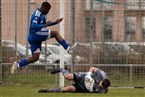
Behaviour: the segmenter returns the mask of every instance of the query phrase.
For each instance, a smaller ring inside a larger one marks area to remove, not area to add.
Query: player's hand
[[[62,18],[58,19],[56,21],[57,25],[58,24],[64,19]]]
[[[46,23],[46,27],[49,26],[49,25],[51,22],[49,19]]]

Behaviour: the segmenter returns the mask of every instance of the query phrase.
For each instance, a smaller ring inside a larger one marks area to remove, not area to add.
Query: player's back
[[[97,94],[97,92],[101,92],[106,93],[108,89],[106,88],[101,89],[99,85],[102,80],[108,78],[107,75],[103,70],[99,69],[96,71],[97,72],[93,74],[92,77],[94,79],[95,83],[93,87],[94,87],[94,90]]]
[[[97,71],[96,72],[92,74],[92,78],[95,80],[97,81],[95,82],[99,82],[104,79],[108,77],[106,73],[102,70],[101,69],[97,69]]]

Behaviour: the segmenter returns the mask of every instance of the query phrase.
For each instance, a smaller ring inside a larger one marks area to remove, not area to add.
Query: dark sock
[[[53,89],[48,89],[48,92],[52,92],[59,93],[61,92],[61,88],[55,88]]]

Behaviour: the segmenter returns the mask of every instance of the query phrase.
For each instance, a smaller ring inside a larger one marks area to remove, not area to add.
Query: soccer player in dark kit
[[[107,76],[107,75],[104,71],[100,69],[95,67],[91,67],[89,70],[89,72],[85,72],[71,73],[67,70],[59,68],[57,69],[52,70],[51,73],[54,74],[58,73],[62,73],[65,79],[72,81],[74,81],[74,84],[66,86],[61,88],[47,89],[41,89],[37,92],[42,93],[51,93],[53,92],[58,93],[67,92],[71,92],[78,93],[76,92],[85,93],[106,93],[108,92],[108,88],[110,85],[110,81]]]

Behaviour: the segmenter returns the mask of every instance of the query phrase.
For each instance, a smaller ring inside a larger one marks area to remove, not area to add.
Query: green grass
[[[50,93],[42,94],[37,92],[38,90],[42,88],[46,88],[46,86],[41,86],[43,87],[37,86],[29,86],[26,85],[22,86],[0,86],[0,97],[145,97],[145,89],[118,89],[112,88],[114,89],[109,89],[109,92],[106,94],[96,94],[92,93],[94,94],[86,93]]]
[[[44,85],[48,84],[54,86],[55,84],[55,86],[59,84],[59,74],[54,75],[47,73],[28,73],[26,74],[14,74],[16,75],[5,74],[4,78],[3,79],[3,83],[6,85],[18,85],[16,84],[25,85],[30,85],[39,86],[44,84]],[[132,83],[130,80],[128,76],[123,76],[118,75],[114,76],[109,76],[109,77],[111,81],[111,85],[114,86],[145,86],[145,77],[143,76],[139,77],[135,76],[132,77]],[[65,84],[69,83],[71,82],[67,82],[67,80]]]
[[[38,90],[42,88],[49,88],[58,87],[59,81],[59,75],[52,75],[48,73],[33,73],[23,74],[19,73],[14,75],[10,75],[9,73],[4,74],[3,83],[4,84],[0,85],[0,97],[145,97],[145,89],[125,89],[111,88],[107,94],[102,94],[78,93],[50,93],[42,94],[38,93]],[[120,76],[116,75],[118,76],[110,76],[111,82],[112,80],[112,85],[117,86],[130,86],[130,84],[127,76]],[[144,86],[145,82],[144,81],[144,77],[140,78],[142,77],[137,78],[135,77],[132,84],[135,86]],[[70,82],[66,81],[65,84],[70,84]]]

